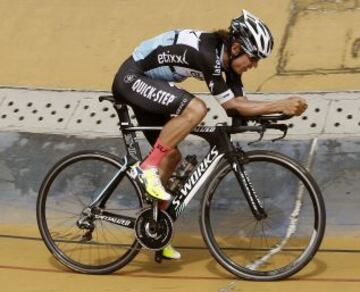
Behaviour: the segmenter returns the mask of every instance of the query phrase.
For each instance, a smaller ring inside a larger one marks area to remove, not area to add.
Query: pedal
[[[155,252],[154,258],[155,262],[159,263],[160,265],[162,262],[163,258],[162,254],[162,250],[159,250]]]

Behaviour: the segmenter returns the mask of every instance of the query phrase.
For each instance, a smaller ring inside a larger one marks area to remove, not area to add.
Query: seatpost
[[[133,131],[127,131],[126,129],[133,126],[129,115],[127,106],[124,104],[115,104],[114,107],[118,115],[120,123],[120,127],[119,128],[123,135],[124,140],[126,149],[129,156],[131,158],[136,161],[141,161],[142,157],[139,145],[137,142],[136,137],[136,133]]]

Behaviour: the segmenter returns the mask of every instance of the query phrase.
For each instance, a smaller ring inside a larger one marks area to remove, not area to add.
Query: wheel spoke
[[[97,219],[92,215],[88,213],[85,223],[81,228],[77,227],[77,221],[82,215],[83,211],[88,205],[101,191],[101,186],[105,186],[114,175],[122,167],[121,163],[108,154],[97,152],[82,152],[65,158],[56,164],[50,172],[45,180],[47,184],[42,187],[37,206],[38,213],[40,232],[46,240],[45,242],[54,255],[69,267],[85,273],[110,272],[130,261],[137,253],[139,248],[133,246],[136,241],[133,232],[121,226]],[[103,202],[106,207],[101,210],[106,214],[111,212],[120,217],[135,217],[142,207],[142,197],[140,188],[126,173],[117,184],[112,195]]]
[[[60,209],[52,207],[48,207],[47,209],[48,211],[52,211],[60,213],[69,214],[75,216],[79,216],[80,214],[81,213],[76,213],[65,210]]]
[[[267,217],[259,221],[252,215],[248,203],[245,199],[239,184],[232,172],[232,167],[228,164],[224,163],[209,180],[210,182],[204,196],[203,212],[201,221],[204,238],[215,257],[223,267],[238,276],[248,279],[263,279],[272,280],[285,278],[295,273],[308,263],[321,242],[324,230],[325,214],[320,191],[308,173],[307,173],[294,162],[280,155],[264,151],[254,151],[249,155],[246,165],[246,171],[251,182],[263,204]]]

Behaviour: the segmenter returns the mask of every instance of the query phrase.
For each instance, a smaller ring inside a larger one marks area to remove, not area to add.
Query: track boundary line
[[[241,279],[230,277],[217,277],[197,276],[199,277],[193,276],[173,276],[169,275],[139,274],[134,274],[131,272],[125,272],[121,273],[115,273],[106,276],[111,277],[117,277],[122,276],[136,278],[146,278],[169,279],[180,280],[178,279],[187,280],[222,280],[220,281],[229,280],[234,280],[241,281]],[[333,278],[335,279],[327,278],[298,278],[294,277],[296,278],[292,278],[282,281],[307,282],[331,282],[360,283],[360,278],[357,279],[353,278],[346,279],[344,278]],[[45,268],[38,268],[24,267],[14,266],[0,265],[0,269],[15,270],[37,272],[60,273],[70,273],[74,274],[76,272],[62,270],[58,270]]]
[[[22,236],[6,234],[0,234],[0,239],[3,238],[20,240],[39,241],[43,241],[42,238],[38,237]],[[319,249],[318,252],[329,253],[360,253],[360,249]],[[208,250],[208,248],[207,247],[195,246],[178,246],[178,245],[175,247],[181,249],[186,250]],[[235,248],[230,248],[233,249],[237,249]]]

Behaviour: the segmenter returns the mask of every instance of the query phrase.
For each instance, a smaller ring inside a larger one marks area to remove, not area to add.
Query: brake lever
[[[257,140],[249,142],[248,143],[249,147],[251,145],[259,142],[263,139],[265,131],[266,128],[263,126],[262,125],[261,130],[258,131],[258,132],[260,136]]]
[[[266,124],[262,125],[261,130],[257,131],[260,135],[259,139],[256,140],[248,143],[249,146],[256,143],[260,142],[263,139],[266,129],[275,129],[280,131],[283,132],[282,136],[271,140],[273,142],[284,139],[286,137],[288,129],[288,126],[284,124],[277,124],[274,123],[270,124]]]
[[[275,128],[274,126],[274,128],[283,132],[283,135],[280,137],[272,139],[271,141],[274,142],[284,139],[286,137],[288,129],[288,126],[284,124],[278,124],[278,126],[277,124]]]
[[[274,142],[284,139],[287,134],[287,130],[286,128],[283,132],[283,135],[280,137],[272,139],[271,141]]]

